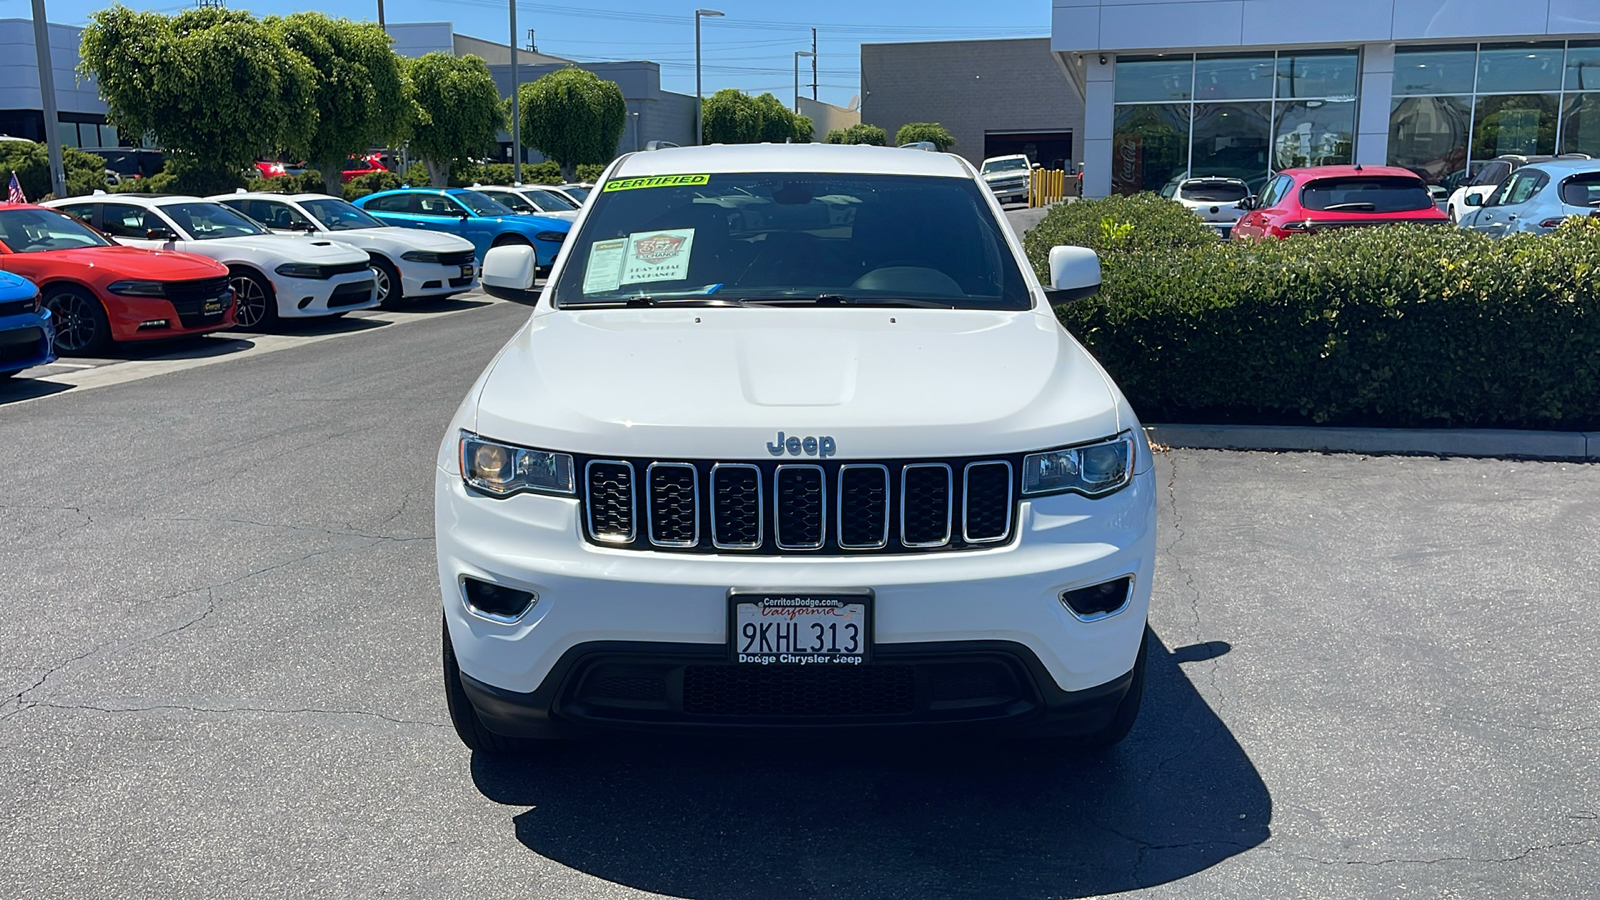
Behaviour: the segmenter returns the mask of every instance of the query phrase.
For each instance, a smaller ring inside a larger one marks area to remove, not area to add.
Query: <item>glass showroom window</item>
[[[1358,57],[1354,51],[1310,51],[1246,56],[1211,55],[1122,59],[1117,61],[1112,186],[1114,193],[1161,190],[1187,175],[1236,177],[1258,192],[1273,172],[1290,166],[1348,163],[1352,158]]]
[[[1389,149],[1389,163],[1411,169],[1429,181],[1454,190],[1487,162],[1502,156],[1552,155],[1558,152],[1600,154],[1600,42],[1550,42],[1546,41],[1420,49],[1400,48],[1396,53]]]

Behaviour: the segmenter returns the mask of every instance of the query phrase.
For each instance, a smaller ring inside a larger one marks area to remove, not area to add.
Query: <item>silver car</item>
[[[1233,227],[1245,211],[1238,205],[1253,193],[1242,179],[1218,176],[1178,177],[1161,191],[1162,195],[1174,200],[1196,214],[1209,226],[1217,230],[1223,239],[1229,238]]]
[[[1470,194],[1464,199],[1469,209],[1460,220],[1461,227],[1498,237],[1514,232],[1547,233],[1557,227],[1568,217],[1589,215],[1600,209],[1600,160],[1550,160],[1521,167],[1484,200]]]

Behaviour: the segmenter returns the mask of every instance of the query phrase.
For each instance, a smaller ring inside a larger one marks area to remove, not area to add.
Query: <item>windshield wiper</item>
[[[628,307],[686,306],[725,307],[745,306],[745,301],[731,298],[719,298],[711,296],[723,287],[722,282],[691,290],[663,292],[605,299],[564,301],[560,303],[561,308]]]
[[[1359,202],[1350,202],[1334,204],[1323,207],[1323,211],[1376,211],[1376,205],[1372,202],[1363,201]]]
[[[949,302],[909,298],[850,297],[834,294],[824,294],[806,297],[746,298],[745,302],[758,305],[794,305],[920,308],[953,309],[955,305]]]

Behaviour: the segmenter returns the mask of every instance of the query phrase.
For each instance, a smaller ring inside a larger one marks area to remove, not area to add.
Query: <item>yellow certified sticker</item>
[[[709,180],[709,174],[684,174],[640,177],[617,179],[606,182],[603,188],[603,192],[662,187],[706,185]]]

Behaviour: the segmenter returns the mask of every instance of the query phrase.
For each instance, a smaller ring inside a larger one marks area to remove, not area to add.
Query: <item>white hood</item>
[[[206,248],[272,256],[297,263],[323,265],[339,265],[363,261],[369,258],[364,251],[321,235],[273,234],[220,238],[191,242],[183,249],[193,252],[201,252]]]
[[[365,249],[370,245],[375,248],[380,246],[439,253],[452,253],[475,250],[474,245],[466,239],[459,236],[440,232],[394,226],[372,228],[352,229],[318,233],[315,238],[346,242]]]
[[[1053,319],[1038,313],[900,309],[749,308],[621,309],[540,313],[519,332],[486,375],[475,413],[462,423],[488,437],[524,445],[592,454],[661,458],[761,459],[778,436],[833,437],[840,459],[962,456],[1033,450],[1115,434],[1120,429],[1116,398],[1099,369]]]

